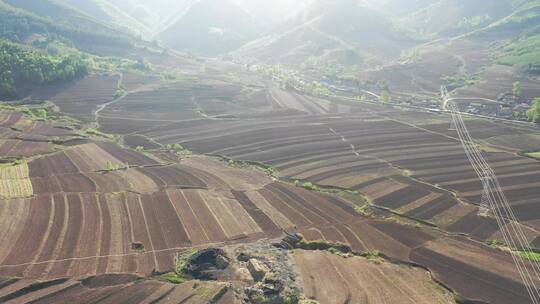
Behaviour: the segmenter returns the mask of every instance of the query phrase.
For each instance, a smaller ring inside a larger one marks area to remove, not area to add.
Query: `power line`
[[[520,224],[511,206],[508,201],[500,184],[493,170],[483,156],[477,145],[474,142],[465,124],[457,106],[448,99],[449,94],[445,87],[441,87],[441,93],[444,103],[444,108],[451,112],[455,128],[461,143],[472,167],[482,183],[483,189],[479,215],[488,215],[491,210],[493,214],[505,243],[514,249],[523,250],[527,253],[533,251],[530,247]],[[530,261],[524,257],[512,253],[511,256],[526,290],[533,303],[536,304],[540,303],[540,292],[536,284],[540,279],[540,263],[534,260]]]

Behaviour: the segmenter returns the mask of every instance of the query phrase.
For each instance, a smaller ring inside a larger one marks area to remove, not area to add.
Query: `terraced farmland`
[[[202,285],[196,286],[197,283],[186,283],[179,285],[144,279],[133,275],[112,274],[93,277],[86,277],[79,280],[60,279],[45,281],[35,281],[24,279],[1,278],[0,300],[4,303],[65,303],[69,302],[84,303],[136,303],[144,302],[157,303],[169,303],[171,297],[184,303],[199,304],[208,303],[223,290],[227,290],[227,286],[217,283],[206,283]],[[217,301],[211,303],[226,304],[233,303],[230,290],[219,297]]]
[[[308,298],[316,300],[322,303],[343,303],[348,301],[352,303],[361,303],[365,301],[372,303],[424,303],[428,304],[439,303],[455,303],[454,298],[444,289],[434,289],[429,274],[421,269],[410,269],[405,266],[399,266],[382,262],[381,266],[362,258],[343,258],[324,252],[313,252],[299,251],[294,254],[295,259],[299,265],[304,283],[304,288]],[[363,268],[362,272],[355,271]]]
[[[494,222],[476,217],[476,206],[480,201],[482,186],[475,176],[455,134],[448,130],[450,125],[448,117],[425,114],[429,119],[423,123],[421,113],[392,114],[400,111],[372,105],[368,113],[346,114],[335,117],[324,115],[304,115],[293,120],[286,118],[209,120],[205,119],[175,123],[138,132],[163,144],[180,142],[184,146],[198,153],[223,156],[234,159],[260,162],[273,166],[279,173],[280,177],[289,180],[310,181],[319,185],[345,188],[359,191],[375,204],[396,210],[406,215],[434,223],[450,230],[471,234],[481,240],[487,240],[496,236],[497,229]],[[505,152],[504,145],[499,152],[490,147],[486,155],[498,175],[521,220],[529,222],[535,229],[539,228],[532,221],[536,216],[530,212],[523,212],[539,193],[536,185],[538,161]],[[502,125],[493,130],[494,123],[470,121],[474,136],[481,139],[500,134],[532,134],[536,130]]]
[[[192,79],[166,82],[158,75],[92,76],[54,94],[61,111],[81,120],[67,127],[62,119],[39,120],[17,112],[4,111],[0,116],[1,138],[0,155],[10,161],[0,168],[0,242],[4,245],[0,252],[0,297],[7,302],[61,303],[76,298],[83,302],[140,303],[161,303],[174,296],[174,302],[209,303],[208,290],[220,291],[221,283],[186,283],[174,285],[157,280],[161,274],[176,270],[179,253],[195,248],[245,246],[275,242],[288,233],[301,233],[307,242],[348,246],[353,255],[378,255],[385,261],[381,266],[358,256],[346,259],[320,251],[285,252],[298,263],[292,270],[303,279],[303,295],[327,303],[357,302],[398,303],[404,296],[411,303],[452,303],[452,296],[493,304],[528,303],[526,288],[514,267],[511,252],[488,246],[485,242],[502,239],[495,219],[478,215],[482,188],[454,130],[449,130],[449,116],[374,104],[302,95],[270,86],[262,79],[246,80],[245,70],[236,76],[202,73]],[[534,136],[537,130],[475,119],[467,121],[514,207],[529,240],[535,246],[539,246],[539,215],[535,210],[539,161],[517,155],[510,147],[490,141],[494,136],[505,136],[516,142],[521,135]],[[125,95],[107,104],[113,86],[126,88]],[[229,290],[214,303],[235,303],[235,293]],[[204,297],[194,284],[204,284]],[[94,85],[98,95],[88,93]],[[435,281],[446,287],[438,291]],[[347,283],[327,289],[342,280]],[[74,101],[66,100],[68,94],[75,96]]]

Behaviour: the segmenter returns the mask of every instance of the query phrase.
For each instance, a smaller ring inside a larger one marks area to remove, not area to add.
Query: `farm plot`
[[[119,76],[99,75],[88,77],[65,86],[56,88],[55,92],[49,94],[45,93],[43,97],[52,101],[60,107],[61,111],[84,121],[90,121],[94,120],[93,112],[97,110],[98,106],[112,100],[114,95],[118,89]]]
[[[183,122],[143,133],[161,143],[181,142],[184,146],[198,153],[225,155],[233,159],[255,161],[268,164],[277,169],[280,176],[292,180],[310,181],[322,185],[353,189],[361,192],[376,204],[395,209],[409,216],[433,222],[444,227],[449,227],[471,213],[480,200],[481,188],[456,137],[447,125],[428,123],[418,127],[410,123],[411,117],[422,120],[422,113],[407,115],[402,120],[388,118],[390,114],[380,110],[370,114],[377,119],[347,117],[347,119],[338,119],[322,116],[310,116],[309,120],[297,119],[293,121],[260,121],[240,120]],[[531,200],[537,188],[534,162],[508,153],[489,153],[488,157],[510,197],[519,205],[534,204]],[[488,138],[495,132],[509,134],[515,131],[513,127],[495,125],[497,130],[491,130],[493,123],[473,120],[478,125],[477,136]],[[459,231],[487,238],[486,233],[475,233],[476,225],[469,226],[460,224],[454,227],[471,227],[471,231]],[[467,205],[459,202],[450,191],[458,194],[463,201],[473,204]],[[533,215],[523,219],[532,220]],[[524,129],[518,132],[529,132]]]
[[[163,88],[159,90],[137,92],[129,94],[120,101],[105,108],[99,115],[99,121],[102,131],[110,133],[121,134],[126,134],[181,120],[190,119],[200,117],[196,112],[197,108],[192,98],[192,94],[188,88],[176,88]],[[134,120],[139,123],[133,124]]]
[[[502,251],[477,244],[465,239],[442,239],[429,243],[425,246],[415,249],[411,257],[413,261],[427,267],[433,271],[436,278],[448,286],[452,286],[467,298],[481,299],[489,303],[530,303],[530,300],[518,274],[515,270],[515,266],[510,255]],[[469,278],[465,280],[460,279],[464,274]],[[499,286],[494,290],[492,286]]]
[[[11,158],[23,158],[35,156],[48,153],[53,144],[46,142],[42,142],[29,140],[9,139],[6,140],[0,140],[0,157]]]
[[[23,117],[22,113],[17,112],[5,111],[0,111],[0,126],[6,128],[12,127],[14,125]]]
[[[51,138],[57,138],[59,139],[72,137],[76,134],[72,131],[64,128],[60,126],[56,126],[49,122],[39,121],[34,121],[18,112],[0,111],[0,118],[1,122],[0,133],[0,157],[11,158],[25,158],[43,154],[49,153],[54,146],[51,142]]]
[[[384,262],[380,265],[361,257],[343,258],[327,252],[317,251],[304,251],[300,250],[294,252],[294,259],[300,270],[305,296],[310,299],[317,300],[320,304],[357,303],[421,303],[430,304],[455,303],[453,295],[443,288],[437,288],[427,271],[417,268]]]
[[[372,252],[377,251],[385,257],[413,263],[426,267],[436,279],[467,299],[472,299],[489,303],[529,303],[530,299],[526,295],[525,287],[521,282],[509,253],[463,238],[451,238],[428,234],[409,226],[404,226],[394,223],[369,220],[371,221],[359,221],[345,225],[336,225],[331,227],[300,229],[305,238],[310,241],[322,241],[348,244],[355,252]],[[362,273],[356,269],[354,273]]]
[[[354,221],[357,216],[348,204],[340,200],[277,183],[268,186],[263,195],[255,191],[219,190],[174,190],[151,192],[140,194],[132,192],[116,192],[97,182],[97,189],[81,189],[83,183],[68,174],[43,177],[48,181],[55,179],[58,187],[56,191],[37,189],[35,197],[21,201],[13,200],[2,200],[2,207],[25,206],[24,212],[11,224],[7,223],[6,231],[20,231],[20,234],[10,233],[5,235],[5,241],[10,244],[0,262],[0,274],[8,276],[22,275],[35,278],[56,278],[68,275],[99,274],[115,272],[124,272],[148,274],[153,270],[168,271],[172,266],[174,252],[187,247],[232,242],[247,242],[254,239],[278,237],[284,229],[293,229],[297,225],[296,216],[305,213],[305,224],[311,227],[333,223]],[[138,255],[132,244],[140,244],[144,254]],[[279,206],[284,205],[293,211],[292,215]],[[60,260],[55,263],[41,263],[50,260]],[[62,180],[62,176],[78,185]]]
[[[29,177],[29,170],[27,162],[23,162],[19,164],[5,164],[0,167],[0,199],[8,199],[29,197],[33,195],[33,189],[32,184]]]
[[[0,302],[5,303],[37,303],[41,304],[52,303],[118,303],[169,303],[172,298],[185,304],[207,304],[211,303],[224,304],[232,304],[227,297],[227,288],[223,283],[215,282],[188,282],[178,285],[155,280],[151,280],[128,274],[109,274],[97,276],[91,276],[78,279],[60,279],[45,281],[38,281],[16,278],[0,278]]]

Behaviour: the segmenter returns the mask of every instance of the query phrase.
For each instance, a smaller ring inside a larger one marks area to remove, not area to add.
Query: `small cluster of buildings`
[[[479,115],[492,116],[500,118],[511,119],[526,120],[526,112],[529,110],[531,101],[524,98],[517,97],[509,93],[498,95],[497,101],[473,101],[465,108],[465,112],[472,114]]]

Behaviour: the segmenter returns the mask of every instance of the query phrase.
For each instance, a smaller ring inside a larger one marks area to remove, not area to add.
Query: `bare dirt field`
[[[305,295],[310,299],[316,300],[322,304],[361,303],[369,304],[384,303],[424,303],[428,304],[443,303],[455,303],[454,297],[446,290],[436,284],[425,270],[404,265],[397,265],[384,261],[371,261],[365,258],[359,257],[343,258],[327,252],[317,251],[313,252],[305,251],[298,251],[293,254],[300,271]]]

